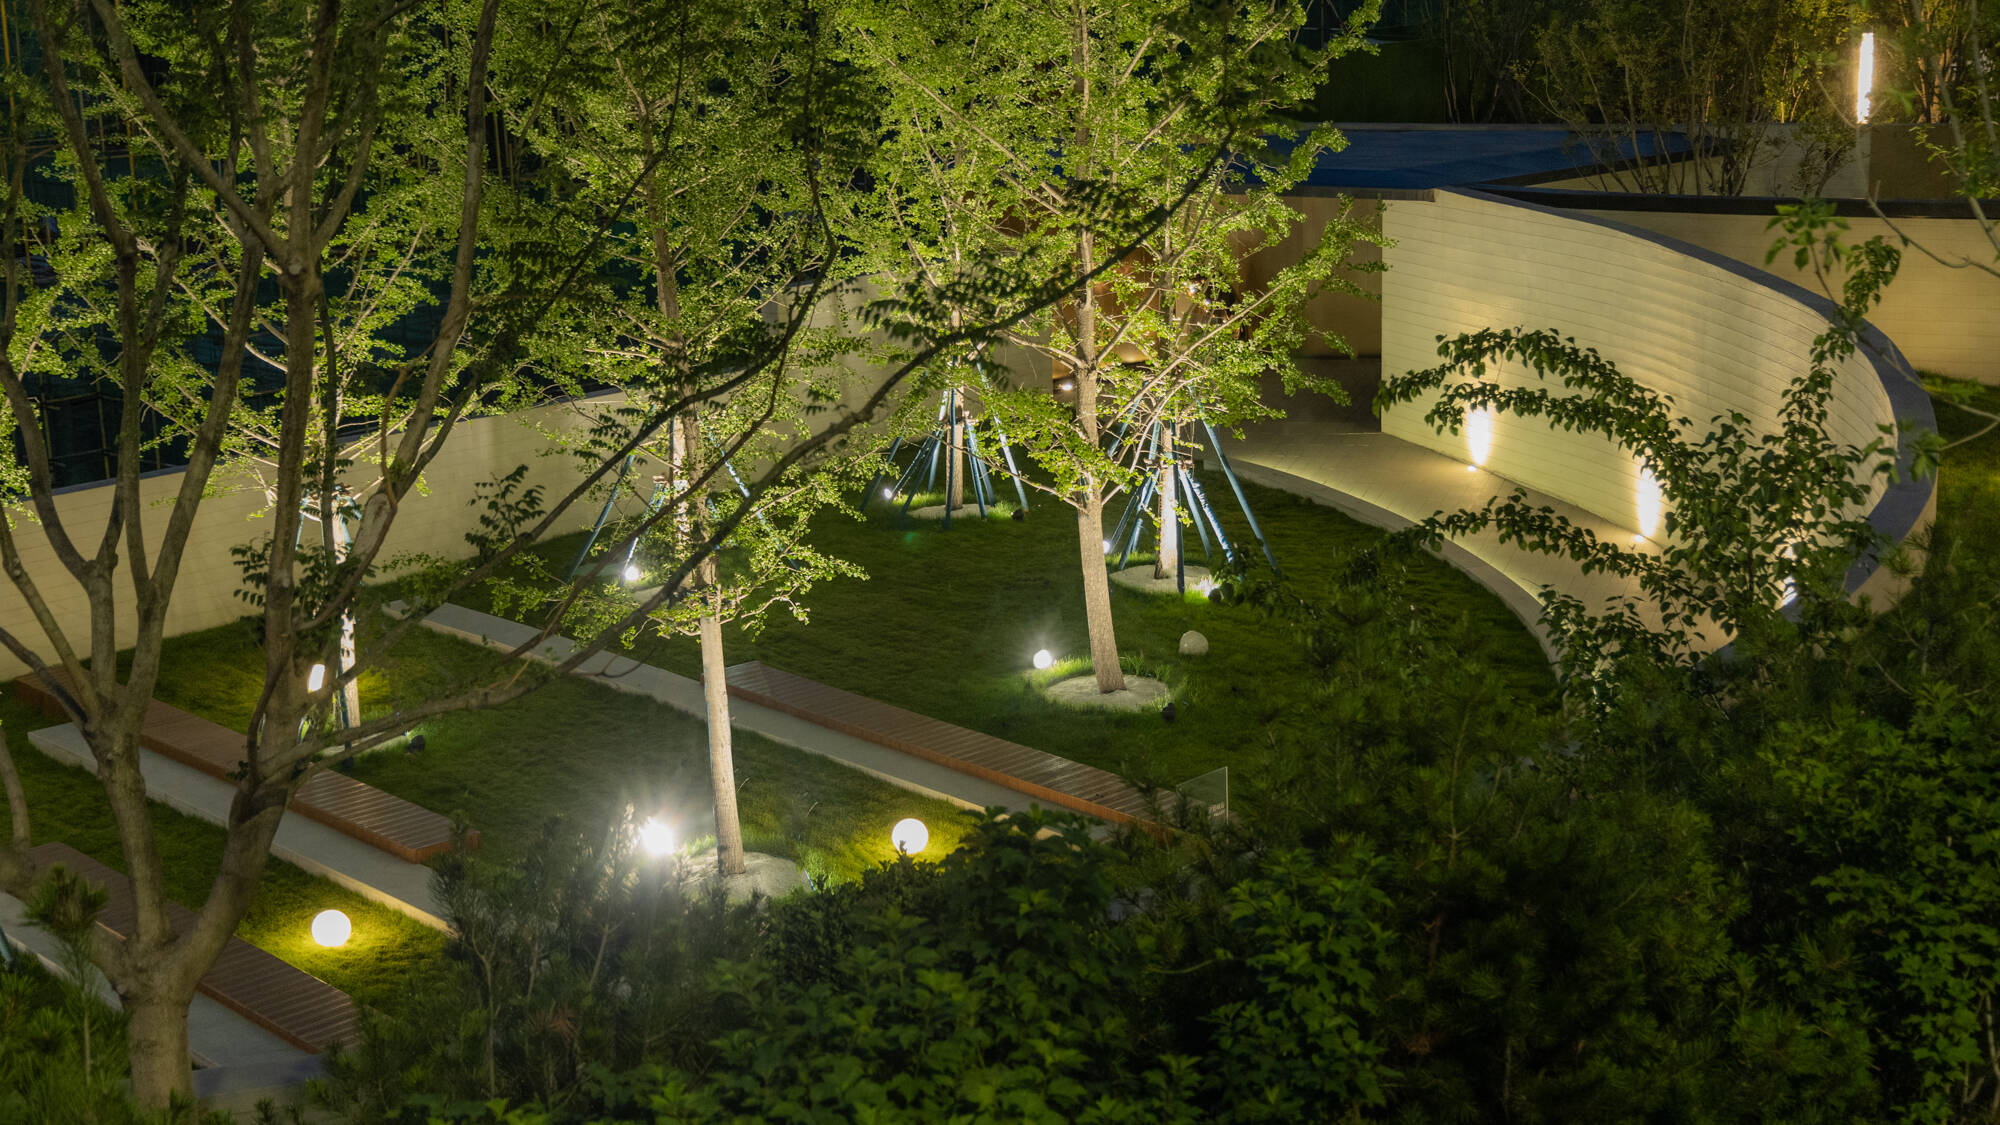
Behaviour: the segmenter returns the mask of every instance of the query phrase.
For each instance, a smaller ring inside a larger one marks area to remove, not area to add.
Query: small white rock
[[[1190,630],[1183,634],[1179,642],[1179,654],[1185,656],[1202,656],[1209,653],[1209,642],[1203,634],[1197,631]]]

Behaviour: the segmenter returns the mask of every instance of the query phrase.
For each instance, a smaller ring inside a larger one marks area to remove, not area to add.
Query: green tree
[[[1357,46],[1375,6],[1366,4],[1349,30],[1318,51],[1297,45],[1304,9],[1283,0],[1240,7],[1157,0],[1138,5],[854,1],[837,9],[854,62],[883,87],[885,129],[874,196],[852,222],[870,266],[930,297],[932,334],[984,318],[991,280],[1006,270],[1069,271],[1079,280],[1059,304],[1009,326],[1007,353],[973,348],[951,353],[925,386],[969,386],[1049,475],[1045,490],[1075,509],[1093,668],[1101,692],[1123,688],[1103,557],[1103,508],[1108,497],[1134,484],[1137,467],[1108,450],[1115,436],[1208,407],[1256,418],[1255,377],[1274,368],[1303,384],[1289,357],[1303,336],[1301,303],[1321,288],[1340,288],[1335,272],[1363,230],[1345,218],[1330,225],[1323,245],[1261,293],[1236,294],[1234,254],[1277,241],[1300,219],[1279,197],[1338,136],[1323,129],[1281,155],[1267,147],[1265,132],[1286,129],[1285,111],[1308,101],[1326,63]],[[1026,360],[1011,390],[968,375],[977,365]],[[1074,391],[1074,409],[1055,401],[1038,375],[1044,366]],[[1110,256],[1120,266],[1099,280],[1086,265]]]

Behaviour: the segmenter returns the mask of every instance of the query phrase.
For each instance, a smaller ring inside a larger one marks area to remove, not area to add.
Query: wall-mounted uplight
[[[929,834],[926,826],[921,820],[914,818],[905,818],[894,825],[891,835],[892,843],[900,854],[913,855],[921,852],[928,846]]]
[[[1872,90],[1874,66],[1874,37],[1872,32],[1863,32],[1857,54],[1855,115],[1857,124],[1866,124],[1872,113]]]
[[[351,936],[352,926],[348,917],[341,911],[331,909],[320,912],[312,920],[310,926],[311,934],[315,942],[324,947],[332,948],[344,945]]]
[[[307,688],[309,692],[318,692],[324,687],[326,678],[326,666],[322,663],[316,663],[310,668],[307,680]]]
[[[1464,434],[1471,468],[1482,467],[1490,454],[1493,436],[1494,418],[1490,408],[1468,409],[1464,424]]]
[[[658,857],[665,855],[672,850],[673,845],[672,832],[668,825],[658,817],[646,819],[637,829],[637,840],[641,849],[649,856]]]
[[[1032,658],[1033,666],[1039,670],[1045,670],[1053,666],[1054,660],[1051,652],[1045,648],[1036,652]]]
[[[1641,466],[1635,492],[1635,510],[1637,525],[1641,536],[1647,539],[1653,538],[1659,529],[1664,507],[1663,495],[1657,480],[1648,468]]]

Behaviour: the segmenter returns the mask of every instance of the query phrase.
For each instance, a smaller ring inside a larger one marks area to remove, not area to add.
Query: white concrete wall
[[[520,415],[474,419],[459,426],[423,477],[424,491],[407,497],[393,525],[383,558],[412,551],[457,558],[471,552],[463,534],[475,525],[478,513],[471,505],[474,484],[496,478],[525,463],[530,468],[529,483],[543,483],[548,501],[576,482],[573,458],[550,454],[543,426],[572,424],[592,402],[542,407]],[[224,491],[201,502],[166,625],[170,635],[210,628],[243,617],[253,608],[235,595],[242,586],[231,548],[269,535],[266,494],[242,473],[219,473],[215,485]],[[84,590],[69,577],[25,503],[8,510],[24,564],[72,644],[87,650],[90,617]],[[59,512],[71,538],[90,552],[101,537],[113,494],[110,484],[64,490],[57,498]],[[148,542],[157,547],[182,480],[181,469],[154,474],[141,482]],[[51,660],[45,636],[12,583],[0,577],[0,625]],[[120,586],[118,624],[121,647],[130,643],[135,629],[128,584]],[[11,679],[28,670],[12,653],[0,649],[0,679]],[[587,527],[597,506],[586,502],[573,509],[569,523]]]
[[[1488,328],[1551,328],[1614,361],[1625,374],[1674,398],[1677,411],[1699,427],[1718,414],[1741,411],[1757,425],[1773,427],[1785,385],[1805,369],[1811,340],[1825,328],[1823,318],[1806,304],[1762,281],[1656,241],[1578,216],[1468,193],[1440,191],[1434,203],[1400,203],[1386,211],[1387,232],[1394,240],[1384,281],[1383,368],[1385,376],[1437,366],[1437,338]],[[1640,467],[1632,457],[1601,436],[1552,430],[1542,420],[1498,416],[1486,469],[1635,529],[1639,528]],[[1894,420],[1886,393],[1871,364],[1857,356],[1840,373],[1827,428],[1837,441],[1864,444],[1877,438],[1877,425]],[[1383,431],[1467,461],[1466,437],[1437,434],[1422,418],[1429,404],[1419,400],[1386,412]],[[1504,368],[1488,373],[1495,381],[1522,386],[1534,381],[1531,371]]]
[[[1870,318],[1919,369],[2000,385],[2000,277],[1974,266],[1956,269],[1931,258],[1924,249],[1948,262],[1968,261],[2000,269],[2000,257],[1979,224],[1969,219],[1912,218],[1895,220],[1894,225],[1923,248],[1904,247],[1901,270]],[[1808,271],[1796,270],[1788,253],[1765,266],[1765,256],[1780,234],[1767,228],[1769,216],[1622,211],[1583,212],[1687,241],[1710,251],[1773,273],[1818,293],[1820,282]],[[1891,245],[1901,245],[1897,233],[1882,219],[1853,216],[1843,237],[1851,245],[1882,234]],[[1837,290],[1842,278],[1831,279]]]

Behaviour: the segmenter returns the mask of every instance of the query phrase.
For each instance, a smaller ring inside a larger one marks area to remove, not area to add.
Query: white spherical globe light
[[[1037,650],[1033,657],[1033,664],[1036,669],[1044,670],[1053,666],[1054,658],[1048,649]]]
[[[329,948],[343,946],[349,939],[352,932],[352,926],[348,917],[339,910],[330,909],[321,912],[314,917],[311,923],[311,934],[316,943]]]
[[[622,572],[624,580],[629,583],[638,581],[642,575],[640,568],[635,564],[627,564]]]
[[[892,843],[900,853],[914,855],[923,851],[928,844],[929,836],[927,828],[921,820],[914,818],[906,818],[896,823],[892,830]]]
[[[641,849],[651,856],[658,857],[667,854],[673,847],[672,834],[669,826],[656,817],[650,818],[640,825],[637,831],[638,841]]]

